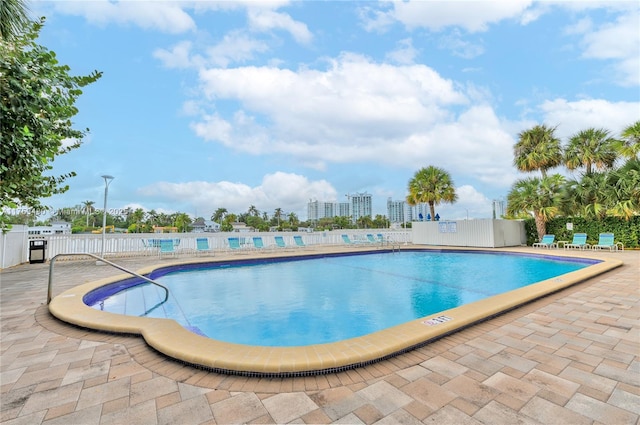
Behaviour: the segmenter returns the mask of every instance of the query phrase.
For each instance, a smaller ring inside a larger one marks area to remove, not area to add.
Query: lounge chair
[[[171,239],[162,239],[159,241],[160,245],[159,256],[167,255],[171,255],[175,256],[176,252],[174,248],[174,241]]]
[[[368,241],[366,242],[359,240],[351,240],[348,235],[344,234],[341,235],[341,236],[345,244],[351,246],[362,246],[364,242],[365,243],[367,244],[369,243]]]
[[[376,244],[381,242],[377,240],[376,239],[373,234],[367,234],[366,237],[368,242],[372,244]]]
[[[253,237],[252,239],[254,248],[259,251],[264,251],[268,249],[269,247],[264,245],[264,243],[262,237]]]
[[[557,245],[555,242],[555,235],[549,234],[551,235],[544,235],[541,241],[533,244],[534,248],[538,247],[543,248],[548,248],[548,249],[557,247]]]
[[[304,248],[308,247],[307,246],[300,235],[296,235],[295,237],[294,235],[294,241],[297,247]]]
[[[202,254],[211,253],[213,252],[210,247],[208,238],[197,238],[196,241],[196,255]]]
[[[579,250],[588,249],[592,246],[587,243],[587,233],[576,233],[573,235],[573,239],[571,243],[564,243],[564,249],[581,249]]]
[[[599,233],[599,239],[598,243],[592,246],[592,249],[608,249],[611,251],[624,250],[624,245],[620,242],[614,243],[614,233]]]
[[[274,236],[275,243],[275,247],[278,249],[286,249],[288,248],[287,244],[286,244],[283,236]]]
[[[246,250],[245,246],[240,243],[240,238],[236,237],[229,237],[228,239],[227,237],[229,249],[232,251],[246,251]]]

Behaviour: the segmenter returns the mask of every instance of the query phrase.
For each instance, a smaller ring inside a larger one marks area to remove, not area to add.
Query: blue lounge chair
[[[368,241],[366,242],[359,240],[351,240],[348,235],[344,234],[341,235],[341,236],[345,244],[351,246],[362,246],[364,242],[368,244]]]
[[[198,255],[202,253],[212,253],[212,250],[210,249],[209,242],[208,238],[197,238],[196,241],[196,255]]]
[[[532,244],[535,249],[535,247],[548,248],[548,249],[557,247],[557,245],[555,242],[555,235],[551,234],[547,234],[549,235],[544,235],[541,241],[537,243]]]
[[[608,249],[611,251],[624,250],[624,246],[621,242],[615,243],[614,240],[614,233],[599,233],[599,239],[598,243],[592,246],[592,249]]]
[[[302,236],[297,235],[295,236],[294,237],[294,241],[297,247],[306,248],[307,246],[304,242],[302,238]]]
[[[259,251],[264,251],[268,249],[269,247],[264,245],[264,243],[262,237],[253,237],[252,239],[254,248]]]
[[[286,249],[287,247],[287,246],[283,237],[281,236],[274,236],[275,243],[276,248],[281,249]]]
[[[161,256],[170,254],[175,256],[176,252],[174,248],[174,241],[170,239],[162,239],[158,242],[160,242],[160,246],[159,255]]]
[[[564,249],[581,249],[579,250],[588,249],[591,247],[587,242],[587,233],[574,233],[572,242],[564,244]]]
[[[240,242],[240,238],[238,237],[229,237],[228,239],[227,237],[229,249],[232,251],[244,251],[246,250],[245,245],[241,244]]]
[[[368,242],[372,244],[375,244],[380,242],[376,240],[373,234],[367,234],[366,237]]]

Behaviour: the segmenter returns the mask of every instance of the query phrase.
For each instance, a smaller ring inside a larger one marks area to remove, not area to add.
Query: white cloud
[[[386,55],[389,60],[398,64],[408,65],[414,63],[415,58],[418,54],[418,50],[413,46],[411,38],[400,40],[397,44],[397,48]]]
[[[242,105],[232,116],[206,115],[191,125],[197,135],[206,140],[220,143],[231,149],[258,155],[285,155],[306,166],[323,170],[327,163],[374,163],[400,169],[416,169],[427,164],[440,164],[452,172],[471,175],[499,187],[508,186],[516,177],[512,165],[513,138],[507,130],[511,124],[501,121],[485,100],[491,98],[484,88],[469,85],[464,91],[424,65],[395,66],[374,63],[361,56],[346,54],[330,61],[330,67],[325,70],[301,69],[297,71],[264,67],[249,67],[229,69],[211,69],[201,72],[202,92],[210,99],[216,101],[216,108],[223,109],[222,100],[229,99]],[[469,98],[475,100],[479,106],[468,107]]]
[[[290,33],[293,38],[300,44],[307,44],[311,42],[313,37],[306,24],[293,20],[288,14],[262,8],[257,8],[249,7],[248,12],[249,25],[254,31],[267,32],[274,29],[279,29]]]
[[[597,28],[588,28],[583,34],[583,42],[584,48],[583,57],[587,58],[614,61],[614,74],[611,80],[623,86],[640,86],[640,33],[638,29],[638,15],[639,9],[619,17],[616,21],[605,24]]]
[[[515,19],[521,17],[533,1],[528,0],[496,1],[472,1],[463,3],[455,1],[399,1],[392,2],[393,8],[386,13],[378,13],[374,19],[381,19],[384,23],[391,17],[400,22],[410,29],[421,27],[435,31],[439,31],[447,27],[460,27],[469,32],[479,32],[486,31],[490,24],[496,23],[506,19]],[[524,21],[530,21],[534,17],[529,14]],[[370,27],[376,27],[371,22]]]
[[[182,8],[180,3],[161,1],[150,2],[146,1],[130,0],[124,1],[94,0],[92,1],[61,1],[53,3],[56,11],[67,14],[82,16],[90,23],[101,26],[105,26],[111,23],[122,25],[132,24],[145,29],[151,29],[174,34],[195,30],[196,26],[192,18]]]
[[[259,211],[266,211],[271,215],[276,208],[285,208],[298,214],[301,219],[306,215],[306,206],[309,198],[326,199],[336,199],[336,190],[325,180],[312,181],[301,175],[280,172],[264,175],[261,185],[254,187],[245,184],[225,181],[215,182],[196,181],[183,183],[159,182],[142,188],[138,191],[140,195],[162,199],[166,204],[177,203],[190,205],[200,211],[214,211],[222,206],[232,212],[240,212],[245,211],[253,204]]]
[[[216,66],[226,67],[231,63],[242,63],[254,58],[256,53],[263,53],[269,49],[268,45],[264,42],[250,37],[239,31],[234,31],[225,35],[219,43],[206,49],[210,63]]]
[[[636,121],[640,115],[640,102],[612,102],[600,99],[590,99],[574,101],[572,102],[562,98],[543,102],[539,107],[543,114],[545,124],[553,126],[558,126],[555,134],[563,140],[582,130],[589,128],[604,128],[609,130],[614,134],[618,134],[624,128]]]
[[[465,59],[471,59],[481,55],[484,53],[484,47],[478,43],[473,43],[465,40],[458,30],[453,30],[451,33],[440,38],[438,42],[438,48],[445,50],[450,50],[453,55],[461,57]]]
[[[176,68],[180,69],[194,67],[194,61],[191,57],[192,42],[188,41],[183,41],[176,44],[169,49],[156,49],[153,53],[153,57],[161,61],[164,66],[168,68]]]

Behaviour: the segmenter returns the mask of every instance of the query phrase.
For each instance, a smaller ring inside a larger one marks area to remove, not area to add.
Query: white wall
[[[2,269],[16,265],[28,261],[28,241],[27,237],[28,231],[28,226],[24,225],[13,225],[12,229],[8,232],[4,234],[0,232],[0,269]]]
[[[417,244],[442,246],[485,247],[491,248],[526,245],[526,236],[524,222],[515,220],[504,220],[481,219],[477,220],[436,221],[418,222],[412,222],[412,243]]]

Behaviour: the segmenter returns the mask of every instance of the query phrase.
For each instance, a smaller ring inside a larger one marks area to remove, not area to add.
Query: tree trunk
[[[435,221],[435,209],[434,202],[429,202],[430,211],[431,217],[431,221]]]
[[[534,211],[534,215],[537,233],[538,233],[538,240],[540,241],[546,233],[546,222],[543,217],[538,211]]]

